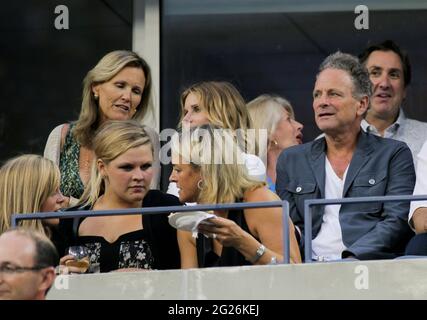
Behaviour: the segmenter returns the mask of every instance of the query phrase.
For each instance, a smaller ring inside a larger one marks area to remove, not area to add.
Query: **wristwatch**
[[[255,256],[250,259],[249,262],[251,262],[253,264],[257,262],[264,254],[266,252],[266,248],[262,243],[257,250]]]

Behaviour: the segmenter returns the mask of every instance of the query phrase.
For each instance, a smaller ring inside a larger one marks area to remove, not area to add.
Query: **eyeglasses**
[[[48,266],[41,266],[27,267],[23,267],[15,266],[7,264],[2,264],[4,265],[0,265],[0,273],[10,274],[27,272],[28,271],[38,271],[47,267]]]

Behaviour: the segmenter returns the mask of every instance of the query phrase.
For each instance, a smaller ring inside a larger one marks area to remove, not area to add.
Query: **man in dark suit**
[[[304,200],[309,199],[396,195],[411,195],[413,190],[415,181],[414,167],[411,152],[405,143],[372,135],[362,131],[360,125],[362,120],[368,109],[372,88],[368,73],[354,56],[338,52],[327,57],[320,66],[313,92],[313,107],[317,126],[324,133],[324,137],[303,145],[292,147],[283,151],[278,160],[276,189],[280,197],[290,202],[290,214],[293,221],[304,234]],[[401,254],[411,234],[407,221],[409,203],[405,202],[371,203],[318,206],[313,208],[312,259],[320,261],[325,261],[351,257],[359,259],[380,259],[393,258]]]

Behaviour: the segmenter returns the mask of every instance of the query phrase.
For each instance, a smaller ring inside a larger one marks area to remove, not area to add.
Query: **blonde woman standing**
[[[151,72],[149,66],[145,60],[135,53],[130,51],[119,50],[111,52],[104,56],[93,69],[88,72],[83,82],[83,90],[81,110],[77,121],[58,126],[51,133],[45,147],[45,156],[58,164],[61,172],[61,190],[66,197],[66,202],[70,205],[76,204],[90,178],[90,169],[94,159],[93,140],[96,131],[106,120],[126,120],[133,119],[140,122],[151,108]],[[152,187],[156,187],[159,180],[158,154],[159,144],[157,133],[152,129],[146,128],[155,149],[155,160],[154,177]]]

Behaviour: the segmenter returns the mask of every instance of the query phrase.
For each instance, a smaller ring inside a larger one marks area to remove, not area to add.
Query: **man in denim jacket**
[[[313,93],[313,106],[316,124],[325,135],[321,138],[306,144],[289,148],[283,151],[279,158],[277,166],[277,192],[282,199],[290,202],[290,217],[304,234],[304,200],[308,199],[398,195],[411,195],[414,187],[415,175],[411,152],[405,143],[372,135],[361,130],[360,124],[367,111],[372,90],[372,86],[367,72],[354,56],[338,52],[327,57],[320,66]],[[389,202],[384,204],[380,203],[371,203],[332,205],[313,208],[312,258],[320,262],[352,257],[358,259],[382,259],[393,258],[401,254],[411,234],[407,221],[409,202]]]

